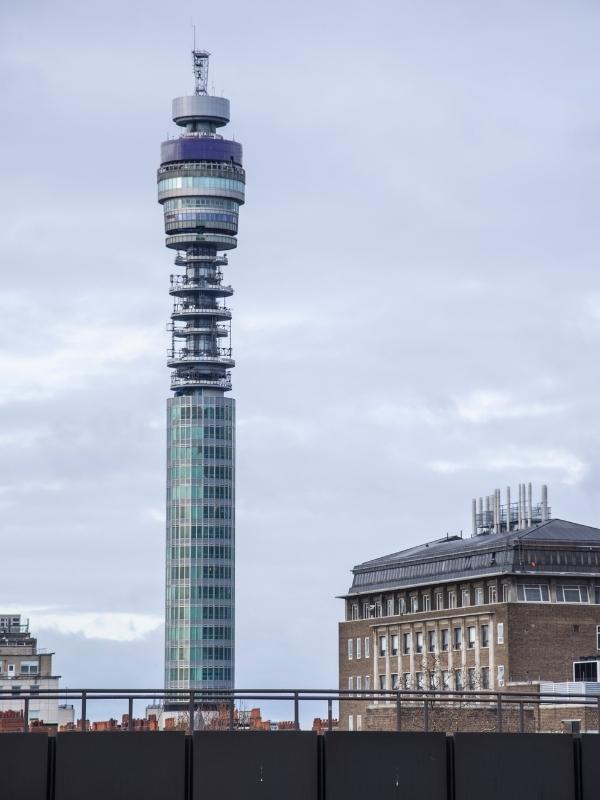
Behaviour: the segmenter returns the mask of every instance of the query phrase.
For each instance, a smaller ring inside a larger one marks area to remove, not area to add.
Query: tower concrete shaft
[[[166,613],[165,624],[165,688],[229,689],[234,687],[235,611],[235,401],[224,394],[231,389],[231,312],[226,304],[234,289],[223,281],[223,269],[227,264],[227,251],[237,247],[238,211],[244,200],[245,181],[241,145],[216,133],[229,121],[229,100],[205,94],[209,53],[194,50],[193,54],[197,93],[173,99],[173,120],[184,132],[162,143],[158,182],[158,199],[163,208],[167,247],[175,251],[175,265],[182,270],[169,279],[173,308],[168,329],[172,337],[167,362],[171,370],[171,388],[175,395],[167,401]]]

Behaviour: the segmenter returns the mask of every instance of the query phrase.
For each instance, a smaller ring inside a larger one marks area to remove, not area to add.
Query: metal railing
[[[220,316],[231,316],[231,309],[225,306],[204,307],[188,306],[180,304],[174,304],[173,310],[173,314],[188,314],[192,315],[196,314]]]
[[[40,689],[40,691],[0,689],[0,709],[14,708],[16,703],[21,703],[25,731],[29,728],[30,701],[50,700],[80,705],[80,730],[89,730],[87,717],[88,703],[95,701],[122,701],[127,704],[128,721],[127,728],[131,729],[134,723],[134,702],[147,701],[171,711],[187,714],[187,729],[190,733],[199,727],[197,713],[201,709],[220,710],[226,721],[225,728],[233,729],[236,725],[237,708],[246,701],[287,702],[293,710],[293,728],[300,731],[300,708],[308,703],[327,704],[327,719],[325,729],[333,730],[333,703],[342,703],[363,704],[372,709],[388,709],[395,713],[395,730],[401,731],[403,727],[403,711],[420,712],[423,732],[431,730],[431,713],[441,708],[486,709],[496,716],[496,732],[502,732],[508,715],[512,712],[511,719],[517,732],[526,732],[526,711],[559,706],[565,708],[577,706],[592,711],[597,725],[595,732],[600,733],[600,696],[535,692],[502,692],[482,690],[336,690],[314,689],[259,689],[237,690],[207,689]]]
[[[231,389],[232,385],[231,376],[215,379],[210,378],[202,373],[196,373],[190,372],[185,375],[172,374],[171,379],[171,388],[201,384],[207,386],[225,389]]]

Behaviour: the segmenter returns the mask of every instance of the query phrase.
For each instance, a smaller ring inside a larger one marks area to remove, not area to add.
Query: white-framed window
[[[476,669],[471,667],[472,668],[468,668],[467,678],[468,684],[468,688],[473,691],[477,686]]]
[[[387,616],[393,616],[394,614],[394,602],[393,598],[389,598],[387,601]]]
[[[517,587],[517,597],[520,602],[549,602],[549,590],[547,584],[519,584]]]
[[[352,714],[351,713],[348,717],[348,727],[349,731],[353,731],[354,729],[354,719]]]
[[[480,628],[480,646],[483,648],[489,648],[489,624],[482,624]]]
[[[38,674],[39,670],[39,666],[37,661],[22,661],[20,666],[20,670],[21,674]]]
[[[482,587],[478,587],[476,588],[475,589],[475,605],[479,606],[484,604],[484,591]]]
[[[359,617],[359,608],[358,604],[354,603],[351,607],[351,619],[356,621]]]
[[[436,649],[436,643],[437,638],[435,630],[430,630],[427,632],[428,642],[428,652],[433,653]]]
[[[430,671],[429,673],[428,688],[431,690],[435,690],[437,687],[436,675],[435,671]]]
[[[375,617],[381,617],[382,615],[382,605],[381,601],[376,601],[374,605],[375,605]]]
[[[426,612],[430,611],[430,603],[431,599],[429,594],[423,594],[422,599],[423,607],[423,611]]]
[[[380,635],[378,640],[379,642],[379,657],[385,657],[387,653],[387,635]]]
[[[415,653],[423,653],[423,631],[417,631],[415,635]]]
[[[398,690],[399,688],[399,681],[398,679],[399,677],[397,673],[391,673],[391,689],[394,690]]]
[[[483,689],[490,689],[490,671],[489,667],[481,667],[481,683]]]
[[[456,591],[449,591],[448,596],[448,608],[453,609],[457,607],[457,598]]]
[[[386,690],[386,675],[384,674],[379,674],[378,679],[379,677],[379,690],[384,691]]]
[[[348,679],[348,689],[351,693],[353,691],[354,687],[354,680],[353,676],[350,676]]]
[[[356,659],[359,660],[361,659],[361,650],[362,640],[359,636],[356,640]]]
[[[490,585],[488,588],[488,592],[489,604],[493,604],[497,603],[497,587],[494,585]]]
[[[368,691],[370,691],[371,687],[371,677],[372,676],[369,675],[365,676],[364,685],[364,689]]]
[[[600,626],[597,626],[597,650],[599,650],[600,652]]]
[[[500,646],[500,644],[504,644],[504,623],[500,622],[501,623],[497,623],[497,642]]]
[[[504,676],[505,672],[504,669],[504,665],[498,665],[497,668],[497,683],[499,687],[503,687],[504,685]]]
[[[510,598],[510,584],[508,583],[503,583],[502,586],[502,598],[504,603],[509,602]]]
[[[443,592],[436,592],[435,595],[435,600],[436,610],[443,610],[444,606],[444,599]]]
[[[356,690],[359,691],[362,689],[362,680],[361,676],[357,676],[356,679]]]
[[[468,589],[463,588],[461,592],[461,603],[462,607],[466,607],[470,606],[470,590]]]
[[[442,687],[445,691],[446,690],[450,689],[450,674],[448,670],[442,670],[441,674],[442,680]]]
[[[399,651],[399,635],[394,633],[391,637],[391,656],[397,656]]]
[[[408,656],[411,652],[411,633],[403,633],[402,637],[403,643],[403,654]]]
[[[416,672],[415,679],[416,677],[416,688],[419,689],[424,689],[424,682],[423,673],[421,672]]]
[[[463,689],[463,674],[462,669],[456,669],[454,677],[455,679],[455,688],[458,692]]]
[[[441,651],[443,652],[448,651],[449,647],[449,628],[444,628],[440,630],[441,638]]]
[[[476,643],[476,626],[467,626],[467,645],[469,649],[474,648]]]
[[[410,600],[411,604],[411,613],[418,613],[419,608],[418,607],[418,597],[416,596],[411,596]]]
[[[364,640],[364,657],[369,659],[370,655],[370,637],[365,637]]]
[[[410,672],[406,673],[404,673],[404,681],[403,681],[405,690],[406,689],[411,689],[412,687],[412,677]]]
[[[353,658],[353,640],[354,639],[350,638],[347,643],[348,653],[348,660],[352,660]]]
[[[455,627],[453,630],[453,649],[458,650],[462,648],[462,627]]]
[[[406,602],[406,598],[402,595],[400,598],[399,604],[400,614],[405,614],[407,610]]]
[[[356,725],[357,731],[363,730],[362,729],[362,716],[361,714],[357,714],[356,719]]]
[[[556,589],[556,598],[557,602],[572,603],[589,603],[588,590],[587,586],[583,585],[557,584]]]
[[[594,603],[599,604],[600,604],[600,586],[596,585],[593,589]]]
[[[368,602],[363,602],[362,607],[362,614],[363,618],[367,619],[371,617],[370,608],[370,603]]]

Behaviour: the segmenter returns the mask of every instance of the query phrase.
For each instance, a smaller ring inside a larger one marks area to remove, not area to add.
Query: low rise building
[[[29,694],[29,721],[54,726],[66,725],[74,721],[73,705],[60,704],[58,692],[60,676],[53,674],[52,658],[55,653],[37,648],[37,639],[30,634],[28,622],[22,622],[20,614],[0,614],[0,691],[0,712],[11,712],[22,713],[24,709],[23,694]],[[49,690],[56,690],[56,694],[49,698],[42,695]]]
[[[344,597],[346,617],[339,627],[339,688],[352,694],[341,706],[341,729],[366,728],[365,715],[383,711],[353,695],[360,690],[505,691],[529,690],[543,682],[569,683],[577,680],[589,686],[600,680],[600,529],[551,517],[545,486],[540,504],[532,505],[531,490],[521,486],[517,503],[500,504],[500,491],[473,506],[473,536],[448,536],[354,566],[352,586]]]

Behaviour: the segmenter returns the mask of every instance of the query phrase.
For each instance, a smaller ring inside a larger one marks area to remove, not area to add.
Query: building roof
[[[530,574],[571,572],[600,573],[598,554],[600,550],[600,529],[560,519],[551,520],[517,531],[474,536],[466,539],[458,536],[448,536],[359,564],[353,568],[354,581],[348,593],[353,594],[405,587],[427,583],[503,573],[524,572]],[[560,554],[553,556],[538,551],[559,550],[562,546],[572,551],[580,548],[597,551],[594,557],[581,558],[579,563],[561,562]]]

